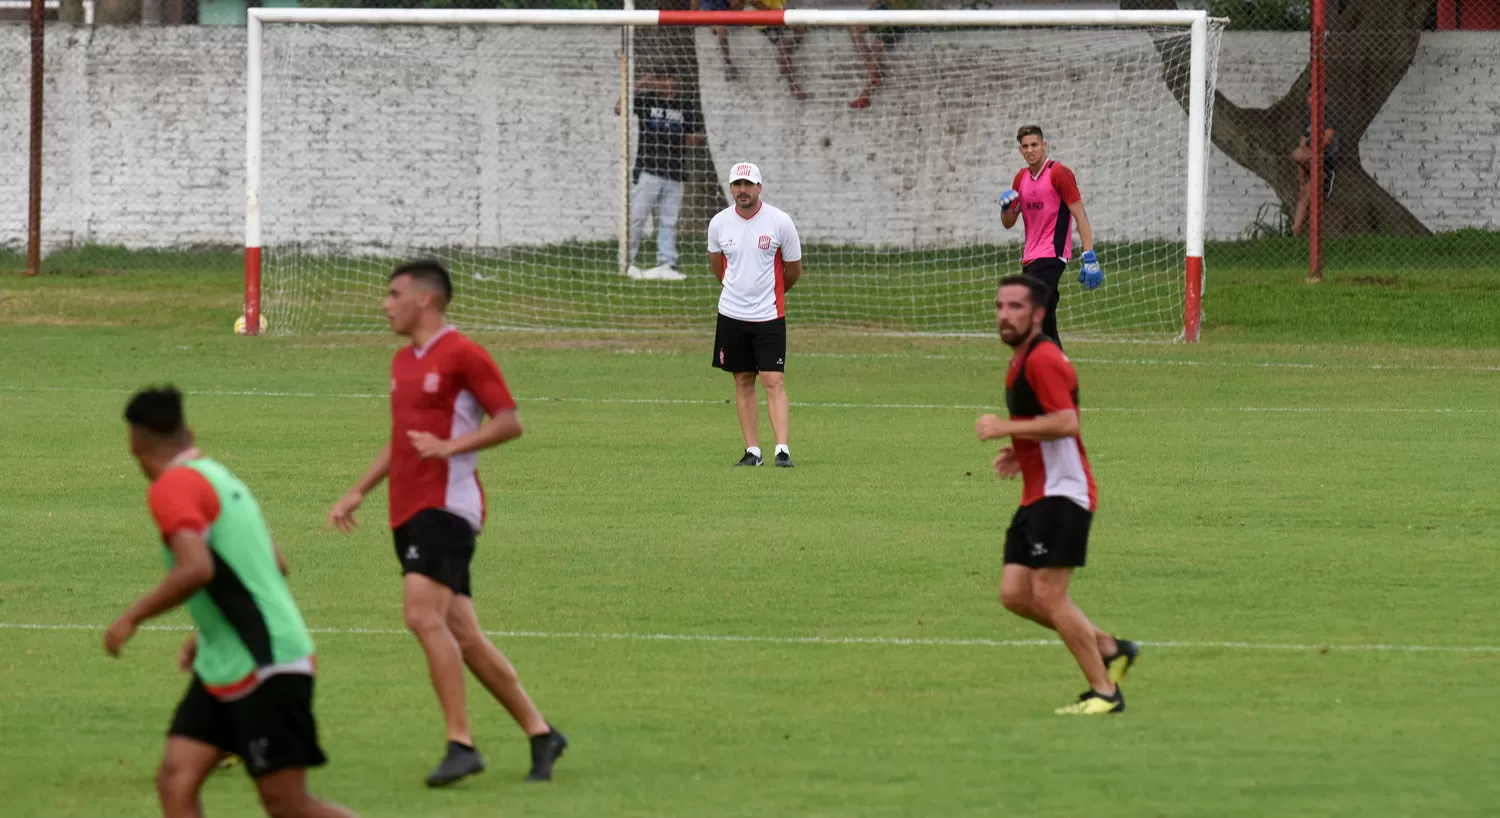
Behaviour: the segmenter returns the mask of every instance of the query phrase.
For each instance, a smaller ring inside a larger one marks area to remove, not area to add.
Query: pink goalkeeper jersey
[[[1048,159],[1039,174],[1033,176],[1029,168],[1022,168],[1015,177],[1013,187],[1020,195],[1019,199],[1026,238],[1023,256],[1023,265],[1037,259],[1056,258],[1066,260],[1071,258],[1071,236],[1073,221],[1067,206],[1081,199],[1073,172],[1061,163]]]

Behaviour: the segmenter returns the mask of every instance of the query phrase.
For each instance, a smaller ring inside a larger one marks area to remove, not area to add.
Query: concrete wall
[[[1019,166],[1012,134],[1025,121],[1045,124],[1055,156],[1075,168],[1101,239],[1179,236],[1183,190],[1181,112],[1162,85],[1154,52],[1140,33],[1082,40],[1057,33],[1017,34],[1003,41],[986,32],[913,32],[893,50],[884,85],[870,110],[850,110],[859,72],[848,36],[840,31],[813,31],[797,54],[797,67],[814,99],[798,103],[788,95],[761,32],[730,32],[743,77],[727,82],[710,35],[702,33],[698,46],[710,146],[720,167],[748,157],[766,171],[766,199],[789,209],[810,241],[880,245],[949,245],[998,241],[993,202]],[[265,239],[368,248],[421,245],[499,246],[611,238],[618,225],[619,121],[610,110],[618,93],[618,34],[608,31],[407,29],[294,32],[282,27],[267,41]],[[244,33],[241,29],[56,27],[49,29],[44,214],[49,245],[94,242],[132,246],[237,245],[242,242],[244,205]],[[1500,33],[1427,34],[1413,67],[1368,132],[1361,146],[1366,167],[1433,229],[1500,228]],[[0,27],[0,243],[17,245],[25,231],[27,48],[24,26]],[[1285,92],[1306,59],[1306,37],[1298,34],[1232,33],[1224,37],[1219,87],[1239,104],[1262,105]],[[1241,234],[1273,195],[1263,182],[1214,151],[1210,162],[1208,235],[1226,239]],[[1039,57],[1024,65],[1009,48],[1019,36]]]

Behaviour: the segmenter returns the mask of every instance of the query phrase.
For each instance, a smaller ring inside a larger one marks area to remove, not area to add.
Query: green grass
[[[526,436],[481,458],[493,515],[473,568],[480,616],[495,631],[553,634],[496,637],[549,717],[574,740],[551,785],[524,785],[525,745],[501,709],[471,684],[471,713],[492,770],[447,792],[420,786],[444,738],[417,647],[400,629],[398,573],[377,492],[352,538],[324,531],[322,516],[383,440],[387,370],[394,339],[380,335],[237,338],[238,258],[87,250],[53,257],[50,275],[0,279],[0,405],[7,437],[0,455],[0,525],[11,534],[0,590],[0,787],[7,816],[154,816],[151,778],[167,720],[185,681],[170,665],[182,632],[142,631],[120,662],[104,657],[101,630],[31,630],[10,625],[104,625],[162,575],[139,472],[125,449],[121,406],[133,388],[170,379],[186,390],[199,442],[255,488],[294,567],[293,588],[319,644],[319,721],[332,763],[312,776],[314,789],[369,816],[1080,816],[1491,816],[1500,804],[1500,760],[1489,696],[1500,671],[1496,601],[1500,429],[1500,290],[1477,265],[1411,270],[1369,263],[1310,288],[1270,243],[1211,267],[1203,345],[1068,343],[1082,377],[1086,434],[1104,505],[1074,595],[1100,625],[1151,643],[1127,687],[1130,711],[1116,719],[1064,720],[1050,714],[1083,686],[1063,647],[962,642],[1044,639],[1048,634],[1005,613],[995,598],[1000,536],[1020,488],[987,475],[989,448],[971,439],[976,406],[1000,406],[1005,351],[992,339],[850,335],[793,324],[790,374],[797,470],[730,470],[738,445],[727,379],[707,367],[705,340],[692,334],[483,334],[521,400]],[[214,816],[259,815],[242,772],[212,779],[204,803]],[[847,643],[608,638],[619,634],[888,640]],[[1486,650],[1368,650],[1369,644]]]

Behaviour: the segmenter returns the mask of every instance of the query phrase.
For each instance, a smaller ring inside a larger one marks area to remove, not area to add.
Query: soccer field
[[[292,587],[319,645],[319,725],[332,763],[311,776],[314,790],[367,816],[1335,816],[1493,816],[1500,808],[1500,723],[1488,698],[1500,676],[1499,554],[1500,291],[1490,270],[1392,271],[1369,265],[1306,288],[1291,264],[1211,265],[1202,345],[1069,343],[1082,383],[1084,432],[1102,501],[1075,596],[1097,624],[1146,645],[1125,687],[1130,709],[1118,717],[1067,720],[1051,714],[1085,687],[1064,647],[999,606],[1000,540],[1021,488],[988,473],[994,446],[974,441],[973,418],[1002,408],[1006,350],[997,339],[850,336],[797,326],[794,290],[788,374],[796,470],[727,468],[740,454],[729,378],[709,368],[707,339],[691,335],[483,334],[520,401],[526,436],[480,458],[492,514],[473,567],[478,612],[545,713],[573,742],[550,784],[525,784],[526,742],[501,708],[470,683],[470,713],[490,771],[446,791],[427,791],[421,780],[443,749],[442,723],[418,647],[401,625],[399,569],[376,491],[353,537],[323,530],[324,515],[386,435],[390,335],[233,338],[240,288],[233,259],[206,257],[201,271],[164,270],[187,257],[80,254],[39,279],[0,278],[1,527],[11,535],[0,583],[0,813],[28,817],[156,816],[152,778],[169,715],[187,681],[172,665],[187,617],[164,616],[113,661],[102,650],[103,627],[162,575],[161,558],[120,413],[134,388],[170,380],[183,389],[200,444],[254,488],[293,567]],[[209,815],[260,815],[243,772],[216,774],[204,796]]]

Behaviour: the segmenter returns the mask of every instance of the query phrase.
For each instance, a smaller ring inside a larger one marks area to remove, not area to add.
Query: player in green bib
[[[131,450],[151,484],[147,501],[161,535],[168,574],[155,588],[126,609],[105,634],[105,649],[116,657],[142,622],[185,603],[196,628],[183,647],[177,664],[194,675],[174,715],[156,784],[165,818],[194,818],[203,814],[198,796],[203,782],[229,753],[242,758],[269,815],[314,818],[348,818],[350,811],[312,796],[306,789],[306,769],[325,764],[312,707],[315,660],[313,641],[285,581],[286,563],[272,539],[255,497],[228,469],[198,452],[184,420],[181,394],[172,387],[139,391],[125,408]]]

